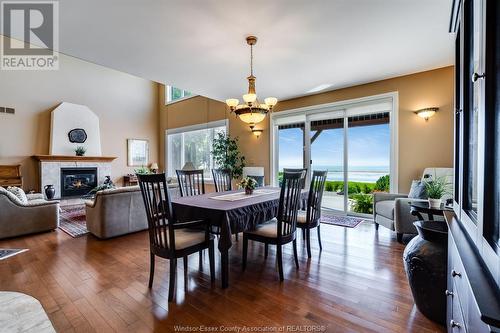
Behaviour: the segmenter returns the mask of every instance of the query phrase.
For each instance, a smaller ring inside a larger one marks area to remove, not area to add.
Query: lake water
[[[349,169],[348,175],[348,181],[374,183],[381,177],[390,173],[388,166],[354,166]],[[327,180],[339,181],[343,181],[343,172],[342,167],[338,166],[313,166],[313,170],[328,170]],[[296,166],[291,166],[288,168],[299,168]]]

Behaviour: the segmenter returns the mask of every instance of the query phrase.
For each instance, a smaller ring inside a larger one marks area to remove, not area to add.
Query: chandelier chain
[[[251,60],[250,58],[251,71],[250,75],[253,76],[253,45],[250,45],[251,49]]]

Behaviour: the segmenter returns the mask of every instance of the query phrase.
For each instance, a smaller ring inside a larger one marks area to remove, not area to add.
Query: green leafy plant
[[[254,190],[257,186],[258,182],[254,179],[249,177],[244,177],[238,185],[239,187],[244,189],[247,190]]]
[[[77,156],[84,156],[86,152],[86,148],[82,146],[78,146],[75,150],[76,157]]]
[[[376,181],[374,189],[375,191],[384,192],[389,192],[390,188],[390,177],[389,175],[385,175],[381,177]]]
[[[373,195],[371,194],[358,193],[353,195],[353,200],[354,200],[352,208],[353,208],[353,211],[358,213],[373,214]]]
[[[447,182],[445,177],[435,177],[431,180],[425,181],[425,188],[428,198],[433,199],[441,199],[445,194],[449,194],[449,185],[451,185]]]
[[[238,138],[232,138],[224,133],[218,133],[216,137],[213,139],[212,150],[212,155],[215,163],[217,167],[231,171],[232,176],[235,180],[242,176],[243,170],[245,166],[245,157],[241,153],[238,146]]]
[[[144,167],[145,166],[135,169],[134,170],[135,173],[141,175],[153,174],[152,173],[152,172],[148,167]]]
[[[327,184],[326,182],[325,189],[328,192],[332,192],[336,190],[336,186],[333,185],[335,184],[333,184],[329,182]]]

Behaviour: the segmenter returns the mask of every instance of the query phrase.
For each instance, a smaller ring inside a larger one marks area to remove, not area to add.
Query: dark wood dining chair
[[[198,195],[205,194],[204,170],[176,170],[176,171],[181,197]]]
[[[232,189],[232,175],[230,170],[224,169],[212,169],[212,173],[216,192],[220,192],[231,191]]]
[[[282,250],[282,246],[288,243],[292,242],[296,267],[299,268],[299,264],[297,255],[296,236],[297,215],[299,209],[302,186],[305,179],[305,171],[300,172],[284,172],[283,181],[281,187],[277,217],[261,225],[255,231],[245,231],[243,234],[243,270],[245,270],[247,262],[248,240],[251,240],[264,243],[266,247],[266,254],[269,243],[277,246],[277,254],[278,268],[280,281],[284,281],[283,273]]]
[[[172,301],[175,289],[177,260],[179,258],[184,258],[184,265],[185,273],[187,270],[187,257],[194,253],[203,251],[205,249],[209,250],[210,273],[212,283],[215,279],[214,244],[214,237],[210,234],[208,221],[201,220],[185,222],[179,222],[175,220],[175,215],[172,209],[170,197],[166,181],[165,174],[155,174],[151,175],[138,175],[138,179],[143,198],[148,221],[148,225],[150,242],[150,274],[148,287],[152,288],[154,276],[155,264],[155,256],[170,260],[170,275],[168,301]]]
[[[304,178],[307,178],[307,173],[308,169],[306,168],[285,168],[284,167],[283,172],[305,172]],[[305,188],[305,183],[304,181],[303,188]]]
[[[307,245],[307,253],[309,258],[311,258],[310,233],[310,229],[317,228],[318,239],[320,250],[322,250],[320,231],[321,210],[322,200],[325,185],[328,171],[313,171],[313,173],[310,185],[306,209],[298,211],[297,222],[297,227],[301,229],[305,232],[305,237]]]

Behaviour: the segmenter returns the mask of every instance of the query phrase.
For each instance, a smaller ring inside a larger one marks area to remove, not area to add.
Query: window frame
[[[191,132],[202,130],[206,130],[218,128],[225,127],[226,134],[229,134],[229,122],[227,118],[222,120],[214,121],[202,124],[193,125],[175,128],[165,130],[165,159],[166,173],[167,177],[176,177],[174,170],[171,174],[170,170],[172,169],[171,165],[171,161],[169,158],[169,135],[179,134],[185,134]],[[181,157],[181,161],[184,160],[184,150],[183,146],[184,140],[184,135],[182,137],[181,149],[182,149]],[[204,178],[207,181],[213,181],[212,177],[211,170],[208,171],[209,176]],[[212,154],[210,152],[210,167],[211,169],[214,165]]]
[[[190,91],[183,89],[170,85],[165,85],[165,105],[169,105],[198,96]],[[178,98],[179,99],[172,100],[172,92],[173,88],[178,89],[182,92],[182,97]],[[190,94],[186,96],[186,92]]]

